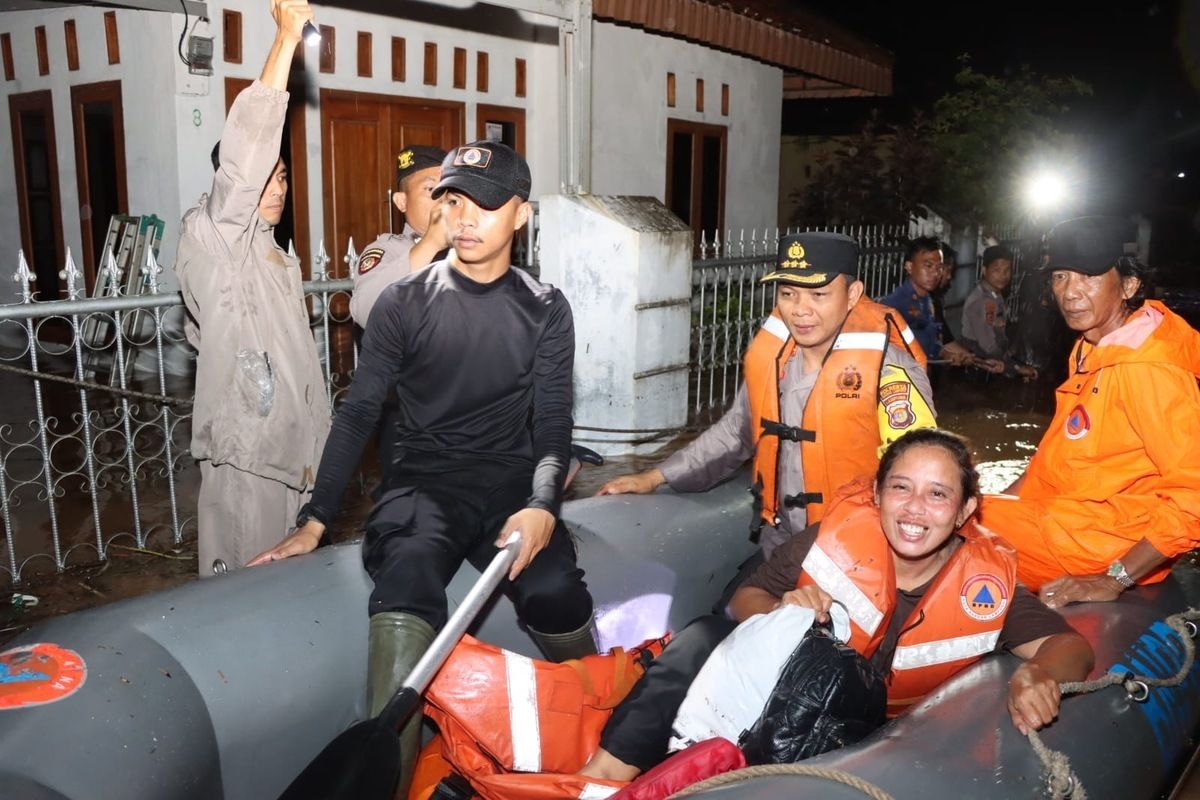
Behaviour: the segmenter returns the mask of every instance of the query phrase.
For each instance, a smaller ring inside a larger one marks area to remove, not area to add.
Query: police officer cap
[[[1090,275],[1100,275],[1114,267],[1119,259],[1126,255],[1127,244],[1135,241],[1135,235],[1132,223],[1119,217],[1087,216],[1068,220],[1057,224],[1046,235],[1048,260],[1044,267],[1049,270],[1064,269]]]
[[[528,200],[531,187],[531,174],[525,159],[510,147],[499,142],[483,140],[455,148],[448,153],[442,164],[442,178],[432,193],[435,200],[451,188],[468,196],[483,208],[497,209],[515,196],[522,200]]]
[[[440,166],[446,154],[446,151],[436,147],[421,145],[413,145],[402,150],[397,157],[397,179],[398,183],[417,171]]]
[[[775,268],[761,279],[762,282],[785,282],[813,288],[827,285],[841,273],[853,278],[857,278],[859,247],[855,240],[842,234],[819,232],[808,232],[780,237]]]

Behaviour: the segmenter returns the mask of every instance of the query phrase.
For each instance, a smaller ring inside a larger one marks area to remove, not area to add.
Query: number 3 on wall
[[[193,123],[195,127],[200,127],[202,123],[202,117],[200,109],[193,109]]]

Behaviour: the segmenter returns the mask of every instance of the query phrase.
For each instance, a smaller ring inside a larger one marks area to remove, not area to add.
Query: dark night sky
[[[871,107],[878,107],[891,119],[903,118],[914,105],[926,108],[951,87],[961,54],[968,54],[975,69],[999,75],[1025,64],[1042,74],[1077,77],[1091,84],[1094,96],[1076,101],[1063,127],[1081,136],[1080,158],[1087,175],[1088,212],[1143,212],[1177,228],[1185,220],[1193,238],[1196,226],[1189,224],[1200,208],[1200,0],[1113,0],[1107,3],[1016,0],[983,4],[967,2],[910,4],[884,0],[804,0],[805,6],[893,51],[895,96],[884,100],[802,101],[785,103],[784,133],[844,133],[852,131]],[[1174,177],[1179,170],[1188,173],[1183,180]]]

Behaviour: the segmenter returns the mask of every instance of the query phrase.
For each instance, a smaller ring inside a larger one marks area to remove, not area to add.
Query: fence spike
[[[18,267],[13,277],[14,282],[20,283],[23,303],[29,303],[32,299],[32,295],[29,284],[33,279],[33,275],[30,270],[22,248],[18,250]]]
[[[123,273],[123,270],[117,262],[114,255],[111,250],[106,249],[105,254],[105,264],[104,268],[108,273],[111,279],[109,296],[115,296],[120,294],[120,284]]]
[[[359,254],[356,251],[352,235],[348,241],[348,245],[346,254],[343,260],[348,266],[348,274],[353,277],[358,275]]]
[[[75,263],[69,246],[66,251],[66,255],[64,267],[59,273],[59,277],[65,279],[67,283],[67,296],[69,300],[73,300],[77,299],[81,292],[78,286],[78,279],[82,274]]]
[[[159,285],[158,276],[162,271],[161,267],[158,263],[152,248],[147,248],[146,255],[146,262],[143,269],[143,273],[146,277],[149,288],[151,294],[158,294]]]
[[[322,237],[320,241],[317,253],[314,259],[312,276],[314,280],[328,280],[328,275],[326,271],[326,267],[330,260],[325,247],[325,243]]]

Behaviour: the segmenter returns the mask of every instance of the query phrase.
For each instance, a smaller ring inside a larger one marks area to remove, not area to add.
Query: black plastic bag
[[[857,742],[881,725],[885,721],[887,687],[884,678],[858,653],[838,640],[823,626],[814,625],[805,635],[786,663],[760,717],[739,738],[738,744],[744,752],[749,764],[791,763]]]

